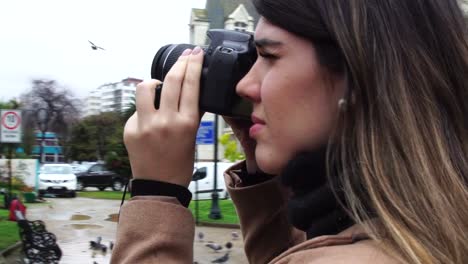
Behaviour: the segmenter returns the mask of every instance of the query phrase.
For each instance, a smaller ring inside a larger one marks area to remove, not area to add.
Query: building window
[[[242,22],[235,22],[234,25],[234,30],[239,31],[245,32],[248,25],[246,24],[248,23]]]
[[[243,22],[235,22],[235,26],[238,27],[243,27],[243,28],[247,27],[247,24]]]

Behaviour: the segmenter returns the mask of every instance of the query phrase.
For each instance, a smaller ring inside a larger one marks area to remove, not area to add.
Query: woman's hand
[[[203,57],[203,51],[198,47],[193,50],[186,50],[178,59],[165,78],[162,91],[159,110],[154,108],[155,87],[162,82],[156,80],[144,81],[137,86],[136,93],[136,112],[130,117],[125,126],[124,133],[124,140],[129,156],[133,177],[139,179],[156,180],[181,185],[187,187],[190,183],[193,170],[196,134],[200,122],[199,99],[200,79]]]
[[[252,122],[248,120],[236,119],[223,116],[224,120],[230,125],[236,137],[240,142],[246,156],[246,162],[247,172],[250,174],[254,174],[260,171],[257,165],[255,157],[255,151],[256,143],[249,135],[249,130],[252,125]]]

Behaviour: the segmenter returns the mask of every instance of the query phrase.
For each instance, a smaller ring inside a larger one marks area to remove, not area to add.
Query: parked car
[[[214,181],[214,162],[198,162],[194,164],[193,181],[189,184],[189,189],[192,193],[192,200],[200,200],[211,199],[212,197]],[[230,167],[235,164],[230,162],[217,162],[217,191],[220,199],[228,199],[229,195],[226,188],[224,178],[224,172]]]
[[[111,187],[115,191],[120,191],[127,182],[128,180],[127,178],[123,177],[112,171],[108,170],[104,164],[85,164],[77,168],[77,172],[75,173],[77,177],[77,190],[80,191],[84,190],[87,187],[97,187],[101,191],[105,190],[107,187]]]
[[[39,195],[41,196],[47,193],[55,194],[60,195],[66,195],[70,197],[76,197],[77,179],[76,175],[73,173],[72,168],[69,164],[43,164],[40,170],[39,179]]]

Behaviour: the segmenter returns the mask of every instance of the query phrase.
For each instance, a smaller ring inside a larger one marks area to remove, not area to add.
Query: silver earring
[[[338,107],[340,111],[342,111],[346,110],[347,106],[347,100],[342,98],[342,100],[341,98],[338,102]]]

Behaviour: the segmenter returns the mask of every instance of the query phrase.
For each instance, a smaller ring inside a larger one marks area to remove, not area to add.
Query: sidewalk
[[[60,263],[69,264],[94,263],[104,264],[110,262],[111,252],[92,251],[89,247],[89,241],[95,241],[98,236],[102,237],[102,244],[109,246],[109,242],[115,242],[115,236],[117,225],[112,216],[118,213],[120,201],[112,200],[103,200],[84,198],[75,198],[67,199],[59,198],[49,199],[51,206],[40,206],[32,208],[26,213],[29,220],[34,220],[39,219],[45,221],[47,230],[57,235],[58,243],[63,253],[63,255]],[[243,243],[241,238],[233,240],[232,233],[240,234],[240,229],[208,227],[196,227],[196,236],[194,246],[194,260],[201,264],[210,263],[215,259],[223,256],[229,252],[229,261],[225,263],[247,263],[243,250]],[[216,252],[205,245],[210,240],[223,246],[223,249]],[[7,258],[8,263],[17,263],[18,256],[12,255]],[[231,242],[233,246],[229,251],[225,246],[227,242]],[[203,234],[203,241],[199,240],[198,235],[201,231]]]

